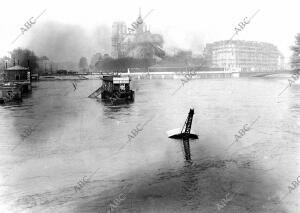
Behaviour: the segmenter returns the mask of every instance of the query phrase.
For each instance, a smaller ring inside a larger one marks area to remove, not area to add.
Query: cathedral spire
[[[141,19],[141,8],[139,8],[139,16]]]

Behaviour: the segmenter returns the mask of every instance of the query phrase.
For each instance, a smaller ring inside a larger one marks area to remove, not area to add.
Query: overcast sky
[[[294,42],[295,35],[300,32],[300,1],[294,0],[265,1],[261,0],[240,1],[236,0],[183,0],[170,1],[156,0],[147,1],[143,0],[125,0],[121,1],[111,0],[107,1],[97,0],[71,1],[55,0],[43,1],[35,0],[17,1],[13,0],[5,1],[1,0],[0,24],[1,28],[0,39],[0,55],[2,56],[15,47],[25,47],[33,49],[39,55],[46,55],[56,59],[54,53],[59,52],[59,48],[63,48],[65,52],[72,52],[73,47],[79,45],[82,50],[82,55],[87,54],[87,58],[96,52],[108,52],[109,44],[101,44],[108,39],[107,34],[114,21],[125,21],[128,25],[137,19],[139,7],[142,7],[142,15],[153,9],[153,11],[145,21],[151,28],[151,32],[163,34],[166,48],[175,47],[200,52],[205,44],[210,42],[229,39],[235,33],[234,29],[240,21],[260,10],[252,20],[234,39],[270,42],[278,47],[285,57],[287,62],[291,54],[290,47]],[[22,35],[12,44],[11,43],[21,32],[20,28],[32,17],[37,17],[45,8],[46,11],[29,30]],[[41,48],[48,45],[56,46],[51,53],[47,53],[47,49]],[[62,38],[66,41],[66,45],[54,42]],[[63,32],[64,36],[57,37],[58,32]],[[78,38],[84,44],[79,44]],[[77,37],[73,40],[72,34]],[[65,36],[70,31],[71,35]],[[99,36],[104,38],[94,38]]]

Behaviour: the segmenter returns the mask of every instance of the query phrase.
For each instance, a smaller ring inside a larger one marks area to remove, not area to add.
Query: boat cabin
[[[130,81],[129,77],[113,76],[103,76],[102,81],[103,79],[103,85],[102,85],[104,90],[110,92],[119,91],[124,92],[128,92],[130,89]]]
[[[104,100],[108,100],[112,102],[114,104],[122,103],[126,103],[134,101],[134,95],[135,95],[134,91],[130,89],[130,78],[128,77],[123,76],[123,77],[115,75],[111,75],[109,76],[103,76],[102,79],[103,82],[101,88],[100,88],[96,91],[93,93],[97,93],[101,91],[101,99]]]

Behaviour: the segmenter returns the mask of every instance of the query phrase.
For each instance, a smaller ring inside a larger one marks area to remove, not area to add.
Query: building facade
[[[128,33],[127,32],[127,27],[125,23],[126,22],[114,22],[112,28],[112,50],[111,54],[113,58],[118,58],[123,56],[126,52],[126,46],[124,45],[124,41]]]
[[[7,82],[22,82],[26,81],[30,82],[30,77],[31,73],[29,69],[30,68],[19,66],[21,65],[15,65],[15,66],[8,68],[4,70],[4,81]]]
[[[269,43],[250,41],[233,40],[229,41],[220,41],[212,43],[206,45],[204,52],[207,62],[210,67],[218,68],[231,69],[236,69],[242,72],[252,72],[273,71],[280,70],[284,68],[284,57],[280,52],[275,45]]]

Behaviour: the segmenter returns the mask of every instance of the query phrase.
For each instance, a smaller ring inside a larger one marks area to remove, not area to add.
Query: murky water
[[[99,80],[88,80],[79,82],[75,91],[71,81],[37,82],[32,93],[20,105],[0,106],[0,179],[0,212],[109,212],[188,212],[299,212],[298,200],[300,193],[300,189],[294,189],[284,200],[278,201],[289,191],[288,186],[299,176],[300,102],[300,85],[296,84],[287,90],[277,99],[278,94],[288,83],[286,78],[242,78],[238,79],[205,79],[193,80],[187,83],[173,95],[171,95],[180,85],[180,80],[139,80],[131,82],[136,94],[136,101],[129,105],[111,106],[86,97],[100,86]],[[191,142],[192,164],[184,162],[181,141],[167,138],[166,131],[183,126],[190,108],[195,108],[195,113],[192,127],[200,138]],[[251,129],[242,136],[237,143],[232,144],[238,131],[246,124],[250,124],[257,119]],[[145,127],[129,143],[128,134],[139,124]],[[231,197],[223,208],[218,210],[217,205],[226,196]],[[86,180],[79,184],[79,180]]]

